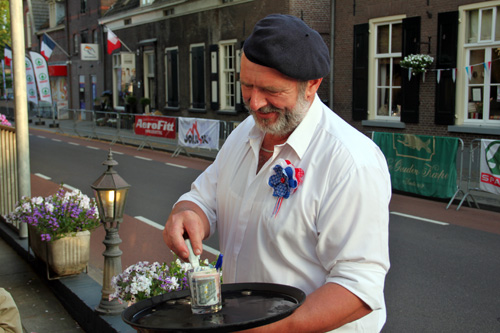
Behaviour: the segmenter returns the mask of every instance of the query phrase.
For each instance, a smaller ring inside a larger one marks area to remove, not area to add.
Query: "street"
[[[391,214],[390,227],[390,243],[391,269],[386,280],[386,298],[388,317],[384,332],[500,332],[500,293],[498,289],[500,272],[500,234],[486,232],[450,224],[438,224],[420,219]],[[126,214],[136,217],[140,217],[157,224],[159,229],[163,225],[173,204],[181,194],[188,190],[191,183],[203,168],[188,166],[187,159],[180,157],[173,161],[168,153],[157,151],[138,151],[133,147],[111,146],[114,152],[113,158],[120,164],[115,169],[132,186],[125,210]],[[64,136],[46,135],[39,131],[33,131],[30,137],[31,173],[49,177],[53,183],[64,183],[82,190],[86,195],[93,196],[90,185],[106,168],[100,164],[107,158],[109,143],[79,139]],[[217,239],[209,239],[209,245],[217,250]],[[206,167],[209,161],[198,161]]]

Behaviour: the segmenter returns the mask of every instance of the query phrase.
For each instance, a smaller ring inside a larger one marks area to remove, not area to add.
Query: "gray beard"
[[[245,100],[245,106],[251,116],[252,115],[257,125],[264,133],[276,136],[286,136],[293,132],[304,118],[310,106],[308,101],[304,97],[299,95],[295,107],[291,109],[280,109],[271,105],[260,108],[258,112],[265,113],[275,112],[278,113],[278,117],[274,123],[272,123],[266,119],[261,119],[256,116],[256,112],[251,109]]]

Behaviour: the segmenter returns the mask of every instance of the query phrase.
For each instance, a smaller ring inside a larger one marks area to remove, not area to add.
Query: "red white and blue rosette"
[[[268,183],[273,189],[273,196],[278,198],[277,199],[272,215],[276,217],[283,203],[283,199],[287,199],[296,191],[298,187],[302,182],[304,176],[304,172],[302,168],[297,168],[288,160],[279,159],[277,164],[273,167],[274,173],[269,179]]]

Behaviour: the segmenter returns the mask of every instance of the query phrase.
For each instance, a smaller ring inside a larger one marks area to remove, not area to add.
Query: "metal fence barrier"
[[[166,149],[174,152],[175,157],[183,150],[188,156],[196,152],[202,155],[215,158],[216,152],[201,148],[189,148],[179,145],[178,138],[178,121],[179,117],[155,115],[157,117],[174,118],[176,122],[176,137],[173,139],[135,134],[134,129],[135,117],[142,114],[74,109],[63,109],[58,110],[58,113],[55,126],[58,131],[65,134],[72,134],[89,139],[97,139],[111,141],[112,144],[119,142],[123,144],[129,144],[136,145],[138,150],[140,150],[147,146],[152,149],[156,147]],[[235,127],[237,126],[238,122],[232,122],[220,121],[219,144],[220,148],[225,140]]]
[[[469,152],[469,159],[466,182],[466,191],[463,197],[457,207],[458,211],[466,199],[470,207],[471,205],[471,200],[474,204],[478,209],[480,207],[471,192],[474,191],[478,191],[485,192],[479,188],[480,172],[480,166],[481,144],[482,139],[475,139],[471,141]]]

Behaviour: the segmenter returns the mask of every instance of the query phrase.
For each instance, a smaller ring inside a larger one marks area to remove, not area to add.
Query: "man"
[[[258,22],[243,48],[240,77],[243,98],[252,116],[240,124],[227,139],[213,164],[193,183],[191,191],[180,198],[167,221],[163,235],[167,245],[183,259],[188,258],[182,235],[188,234],[197,255],[202,251],[201,241],[211,235],[217,226],[220,239],[220,249],[224,256],[223,273],[225,282],[265,282],[292,285],[301,289],[308,295],[306,301],[291,316],[272,324],[255,329],[264,332],[287,332],[328,331],[338,328],[339,332],[379,332],[385,321],[385,309],[383,291],[385,276],[389,268],[388,247],[388,208],[391,192],[390,180],[385,158],[373,142],[350,126],[322,103],[316,93],[323,77],[327,76],[330,68],[328,50],[320,35],[297,18],[286,15],[271,15]]]

